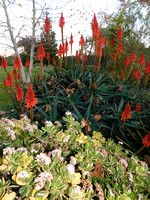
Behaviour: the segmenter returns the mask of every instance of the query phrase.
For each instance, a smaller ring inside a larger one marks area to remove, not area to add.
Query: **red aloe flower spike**
[[[135,110],[137,113],[141,110],[141,108],[140,103],[139,102]]]
[[[48,61],[50,59],[50,55],[48,51],[47,53],[46,58]]]
[[[7,80],[4,80],[3,83],[3,85],[5,88],[8,87],[7,82]]]
[[[138,71],[138,69],[136,68],[133,74],[133,76],[135,76],[136,78]]]
[[[17,77],[19,80],[21,79],[20,74],[18,74]]]
[[[85,63],[87,60],[87,55],[85,54],[84,59]]]
[[[141,75],[140,71],[137,71],[136,78],[135,76],[136,80],[140,80],[141,79]]]
[[[6,61],[4,57],[5,56],[2,56],[1,65],[2,68],[5,69],[6,75],[7,73],[7,69],[6,71],[7,65]]]
[[[91,23],[92,35],[93,38],[97,37],[99,33],[99,27],[95,13],[94,12],[94,16]]]
[[[23,100],[24,94],[21,88],[21,87],[18,86],[17,89],[16,93],[16,97],[17,101],[19,101]]]
[[[38,60],[40,60],[44,58],[45,56],[45,51],[43,47],[42,43],[41,43],[39,48],[37,56]]]
[[[117,39],[119,40],[123,37],[123,33],[121,27],[121,25],[117,33]]]
[[[30,84],[29,83],[27,94],[26,93],[26,98],[25,103],[27,108],[30,108],[30,117],[32,123],[33,120],[33,108],[37,103],[37,98],[36,98],[32,88]]]
[[[140,65],[144,65],[145,63],[145,61],[144,54],[141,54],[139,61],[138,61]]]
[[[123,48],[121,40],[120,40],[118,45],[117,54],[120,55],[123,50]]]
[[[143,138],[142,142],[144,146],[145,147],[149,147],[150,145],[150,130],[147,135]]]
[[[44,29],[46,33],[46,37],[49,45],[50,45],[50,41],[49,36],[51,25],[50,27],[50,22],[46,14],[46,17]]]
[[[61,16],[59,20],[59,27],[64,27],[65,23],[64,16],[63,18],[63,13],[61,13]]]
[[[131,55],[130,58],[130,62],[134,62],[136,59],[134,50],[133,50]]]
[[[19,69],[18,70],[22,68],[21,62],[18,56],[16,56],[14,63],[14,64],[15,69]]]
[[[110,43],[111,46],[115,46],[115,41],[113,37]]]
[[[44,75],[43,72],[43,59],[45,56],[45,51],[43,47],[42,43],[41,43],[39,48],[37,56],[38,60],[40,60],[41,66],[41,73],[42,79]]]
[[[16,98],[18,102],[19,100],[20,106],[19,104],[20,110],[21,112],[22,108],[22,102],[24,95],[23,91],[22,91],[21,87],[20,87],[16,85],[17,86],[16,89],[17,89],[16,94]]]
[[[14,67],[13,74],[13,78],[15,78],[16,79],[18,74],[17,73],[16,69]]]
[[[78,56],[78,51],[76,49],[76,56],[77,60],[78,58],[79,54]]]
[[[79,45],[84,46],[85,45],[85,41],[83,35],[81,35],[79,43]]]
[[[128,66],[130,61],[129,60],[127,55],[126,58],[124,60],[124,65],[127,66]]]
[[[46,33],[49,32],[49,31],[51,27],[50,22],[47,15],[46,16],[44,29]]]
[[[10,88],[10,91],[13,98],[13,95],[12,86],[14,82],[9,72],[7,74],[7,81],[6,79],[7,86],[11,87]]]
[[[140,65],[139,68],[139,69],[142,74],[143,66],[145,63],[145,61],[144,54],[141,54],[139,61],[138,61]]]
[[[56,64],[56,61],[54,57],[53,59],[53,63]]]
[[[127,119],[131,119],[131,110],[129,102],[126,104],[126,106],[124,112],[122,112],[121,117],[121,121],[123,121],[122,127],[123,126],[126,120]]]
[[[61,27],[62,41],[62,45],[64,43],[63,34],[63,28],[65,24],[65,19],[64,21],[63,13],[61,13],[61,16],[59,20],[59,27]]]
[[[28,69],[29,72],[30,63],[28,58],[27,57],[25,65]]]
[[[66,38],[65,48],[66,52],[66,54],[69,49],[68,42]]]
[[[72,45],[74,41],[73,42],[73,37],[71,32],[70,40],[69,44],[71,45],[71,55],[72,53]]]
[[[12,86],[14,82],[9,72],[7,74],[7,84],[8,86]]]
[[[27,108],[33,108],[37,103],[37,97],[36,99],[35,95],[31,86],[31,84],[29,84],[27,94],[26,93],[26,98],[25,103]]]
[[[117,56],[117,54],[115,52],[112,57],[113,60],[115,60]]]
[[[150,63],[147,63],[146,67],[144,71],[145,74],[150,74]]]

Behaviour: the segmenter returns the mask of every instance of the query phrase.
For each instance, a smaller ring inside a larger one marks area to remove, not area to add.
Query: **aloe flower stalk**
[[[24,95],[24,94],[20,86],[17,86],[16,97],[17,101],[19,101],[19,106],[21,112],[22,109],[22,102]]]
[[[142,73],[143,67],[144,63],[145,65],[145,60],[143,52],[140,57],[138,63],[139,61],[140,66],[139,67],[140,72]]]
[[[150,75],[150,63],[147,63],[146,67],[144,71],[145,76],[144,79],[144,88],[146,88],[146,86],[147,86]]]
[[[42,80],[44,75],[43,72],[43,58],[45,57],[45,53],[42,43],[41,43],[39,48],[37,56],[38,60],[40,60],[41,66],[41,72]]]
[[[7,70],[6,67],[7,69],[7,64],[5,59],[3,55],[2,57],[1,64],[1,66],[5,71],[7,75]]]
[[[15,69],[18,69],[19,75],[21,80],[21,74],[20,70],[22,67],[21,62],[18,56],[16,56],[14,64]]]
[[[50,67],[50,56],[49,52],[47,52],[46,57],[46,58],[48,62],[48,66]]]
[[[134,50],[133,50],[131,55],[130,58],[130,64],[131,62],[130,66],[128,76],[129,77],[132,71],[133,67],[133,63],[136,59]]]
[[[71,56],[72,54],[72,45],[74,41],[73,40],[72,32],[71,34],[69,43],[71,46]]]
[[[50,45],[50,41],[49,37],[50,29],[51,27],[50,22],[47,15],[46,16],[46,17],[44,29],[46,33],[46,37],[47,39],[48,45]]]

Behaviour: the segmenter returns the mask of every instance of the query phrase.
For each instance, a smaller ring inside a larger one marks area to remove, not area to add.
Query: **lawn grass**
[[[11,108],[9,107],[12,103],[12,102],[11,98],[6,91],[5,87],[3,85],[3,81],[6,80],[6,76],[7,78],[5,70],[1,68],[0,71],[0,110],[5,111],[7,111]],[[32,78],[33,78],[39,74],[40,76],[40,68],[33,68],[32,73]],[[7,70],[12,76],[13,72],[14,67],[9,66],[8,65]],[[26,69],[25,68],[25,71],[26,77],[28,73]]]

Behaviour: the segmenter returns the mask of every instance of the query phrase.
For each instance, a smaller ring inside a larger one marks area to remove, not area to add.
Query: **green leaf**
[[[35,197],[44,197],[42,196],[46,195],[50,193],[46,191],[39,191],[41,192],[37,192],[35,195]]]

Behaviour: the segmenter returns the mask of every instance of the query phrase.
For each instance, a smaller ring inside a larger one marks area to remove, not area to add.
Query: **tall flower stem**
[[[98,66],[98,70],[100,70],[101,60],[101,55],[102,47],[100,47],[99,54],[99,59]]]
[[[30,107],[30,118],[32,124],[33,122],[33,107]]]
[[[139,154],[143,149],[144,151],[145,146],[144,145],[134,154]]]

